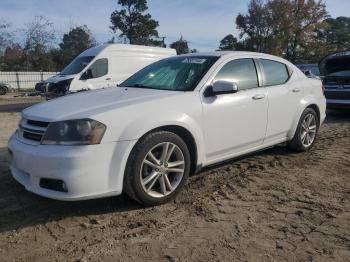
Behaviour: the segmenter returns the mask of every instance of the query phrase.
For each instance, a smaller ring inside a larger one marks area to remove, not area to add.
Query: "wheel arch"
[[[140,137],[139,141],[149,134],[152,133],[160,131],[165,131],[173,133],[177,135],[182,139],[183,139],[186,144],[187,145],[190,152],[191,162],[191,174],[195,173],[197,169],[198,157],[198,149],[196,140],[194,136],[189,130],[182,126],[178,125],[163,125],[165,126],[160,126],[152,129],[147,132]],[[137,142],[134,146],[134,148],[137,144]]]
[[[321,114],[319,106],[314,102],[308,102],[310,103],[306,103],[301,109],[296,116],[296,117],[293,124],[291,131],[288,136],[289,140],[293,138],[297,129],[300,119],[301,116],[306,109],[311,108],[316,112],[318,119],[320,125],[321,123],[320,124],[321,118]]]
[[[318,118],[319,123],[320,121],[320,116],[321,118],[320,114],[320,110],[319,107],[315,104],[314,103],[309,105],[304,109],[304,110],[308,108],[309,108],[313,109],[316,113]]]

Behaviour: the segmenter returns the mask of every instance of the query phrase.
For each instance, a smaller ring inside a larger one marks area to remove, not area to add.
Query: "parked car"
[[[350,51],[349,51],[332,54],[322,59],[319,65],[321,71],[324,76],[323,80],[325,91],[325,95],[327,99],[327,108],[350,108]]]
[[[316,78],[322,79],[320,78],[322,77],[320,73],[318,64],[298,64],[297,66],[307,77]]]
[[[210,165],[285,142],[291,149],[302,152],[308,150],[314,145],[319,128],[325,118],[326,103],[320,80],[308,78],[294,65],[283,59],[270,55],[246,52],[214,52],[210,53],[183,55],[162,60],[145,67],[122,83],[121,87],[80,93],[36,105],[23,111],[18,129],[10,138],[8,146],[12,156],[11,169],[13,177],[30,191],[46,197],[62,200],[78,200],[117,195],[124,191],[143,205],[157,205],[173,199],[183,187],[190,174]]]
[[[142,68],[152,63],[161,59],[176,55],[176,50],[168,48],[164,48],[132,45],[116,44],[106,44],[91,48],[85,51],[76,58],[56,76],[51,77],[45,81],[38,83],[34,89],[45,94],[48,98],[52,98],[65,95],[69,93],[111,87],[118,85],[128,77]]]
[[[0,82],[0,95],[5,95],[10,89],[10,85],[6,83],[2,82]]]

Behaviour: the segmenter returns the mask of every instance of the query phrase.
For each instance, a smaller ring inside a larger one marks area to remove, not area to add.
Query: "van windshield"
[[[82,57],[78,57],[73,60],[68,66],[66,66],[60,74],[61,75],[68,75],[77,74],[81,72],[94,58],[94,56],[86,56]]]
[[[150,65],[138,72],[119,85],[125,87],[155,89],[177,91],[193,91],[203,77],[218,59],[216,56],[179,56],[161,60]]]

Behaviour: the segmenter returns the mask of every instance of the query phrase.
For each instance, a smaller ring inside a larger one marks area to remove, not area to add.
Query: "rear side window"
[[[88,78],[98,78],[103,76],[107,74],[108,72],[108,59],[104,58],[103,59],[99,59],[94,62],[90,67],[89,69],[91,70],[91,76]]]
[[[245,90],[254,88],[258,87],[258,81],[256,68],[253,59],[238,59],[229,62],[225,65],[223,67],[218,73],[213,81],[217,81],[221,80],[235,82],[237,85],[239,90]]]
[[[263,59],[260,60],[260,61],[264,71],[266,79],[265,85],[268,86],[280,85],[285,83],[287,82],[289,78],[289,74],[287,66],[285,64],[275,61]]]

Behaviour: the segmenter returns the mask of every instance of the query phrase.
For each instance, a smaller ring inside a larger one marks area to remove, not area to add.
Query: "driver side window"
[[[104,58],[103,58],[95,61],[89,68],[86,72],[87,76],[87,79],[92,79],[101,77],[107,74],[108,72],[108,59]]]
[[[245,90],[259,87],[256,68],[253,59],[247,58],[249,59],[239,59],[231,61],[224,65],[215,77],[214,82],[222,80],[225,81],[235,82],[238,86],[238,90]]]

